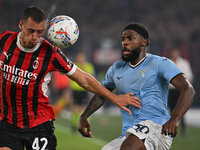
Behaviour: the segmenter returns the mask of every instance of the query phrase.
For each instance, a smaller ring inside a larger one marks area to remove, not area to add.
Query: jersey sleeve
[[[56,52],[55,59],[54,57],[53,64],[55,68],[55,71],[58,71],[63,73],[67,75],[71,75],[75,72],[76,68],[77,68],[75,64],[74,64],[64,55],[60,49],[57,49]]]
[[[105,76],[105,77],[102,82],[102,85],[107,88],[113,88],[114,89],[116,87],[114,81],[114,69],[115,71],[114,67],[115,68],[113,64],[108,70]]]
[[[175,63],[168,59],[164,57],[162,57],[160,62],[158,64],[158,70],[161,75],[162,76],[169,82],[177,75],[182,73],[180,69],[177,67]]]

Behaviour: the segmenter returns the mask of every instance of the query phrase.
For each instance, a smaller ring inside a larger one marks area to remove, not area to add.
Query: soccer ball
[[[50,21],[47,33],[47,37],[50,42],[51,43],[56,46],[57,46],[61,48],[66,48],[74,44],[77,40],[79,36],[79,28],[77,24],[74,19],[68,16],[62,15],[54,17],[51,21]]]

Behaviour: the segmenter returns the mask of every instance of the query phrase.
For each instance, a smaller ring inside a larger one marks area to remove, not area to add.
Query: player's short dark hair
[[[142,36],[147,40],[148,43],[147,46],[149,43],[148,39],[149,41],[149,35],[147,30],[145,26],[139,23],[133,22],[131,23],[130,23],[124,27],[123,31],[126,30],[133,30],[140,34]]]
[[[44,11],[45,10],[43,10],[38,7],[34,6],[30,6],[26,8],[24,12],[24,14],[22,18],[23,21],[27,21],[30,16],[36,23],[39,23],[43,21],[44,20],[46,20],[46,15]]]

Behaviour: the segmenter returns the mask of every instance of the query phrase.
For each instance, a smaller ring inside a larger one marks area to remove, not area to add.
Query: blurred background
[[[198,128],[193,128],[189,131],[199,134],[200,123],[196,120],[199,114],[200,100],[200,69],[199,65],[200,51],[200,0],[166,0],[168,1],[160,0],[92,0],[22,0],[0,0],[0,31],[8,30],[19,31],[18,24],[25,8],[30,5],[35,5],[40,7],[46,11],[49,19],[50,19],[58,15],[66,15],[71,17],[76,21],[79,26],[80,32],[78,41],[72,46],[63,50],[63,51],[71,61],[76,61],[76,55],[78,52],[82,52],[86,54],[88,62],[92,63],[95,69],[95,73],[94,76],[100,81],[102,80],[108,67],[115,61],[120,59],[121,55],[121,31],[125,25],[131,22],[140,22],[146,26],[150,35],[150,45],[148,48],[148,52],[162,56],[170,57],[169,51],[174,48],[179,49],[182,57],[190,63],[193,76],[193,84],[196,91],[195,99],[191,110],[186,115],[186,121],[189,124]],[[98,129],[95,129],[96,137],[102,140],[96,141],[100,145],[98,149],[104,144],[119,135],[121,126],[120,127],[121,122],[120,117],[118,117],[119,121],[118,125],[119,130],[113,131],[116,135],[112,135],[109,139],[98,134]],[[101,116],[96,118],[95,125],[102,132],[106,133],[105,129],[111,129],[104,126],[110,120]],[[119,115],[119,109],[113,109],[113,105],[109,103],[106,103],[105,107],[110,108],[103,111],[110,115]],[[177,142],[179,146],[184,144],[187,140],[192,138],[191,143],[195,141],[197,134],[192,137],[188,136],[185,140],[180,137]],[[55,95],[51,93],[55,87],[54,85],[50,85],[49,93],[52,104],[56,102]],[[62,124],[66,126],[67,121],[63,120],[59,113],[58,120],[58,126]],[[179,150],[184,148],[180,148],[175,147]],[[77,149],[72,147],[71,149],[75,150]],[[67,118],[67,114],[63,115]],[[95,120],[91,118],[91,122]]]

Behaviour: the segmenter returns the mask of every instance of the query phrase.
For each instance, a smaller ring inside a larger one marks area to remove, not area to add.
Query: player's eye
[[[45,30],[41,30],[37,31],[39,33],[37,34],[42,34],[44,31]]]
[[[28,29],[29,34],[30,33],[34,33],[36,31],[32,29]]]
[[[134,40],[138,38],[135,36],[131,36],[127,38],[130,40]]]
[[[132,37],[128,37],[128,40],[132,40],[133,38]]]

